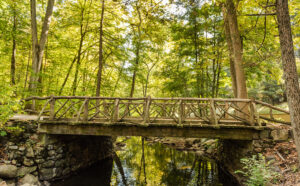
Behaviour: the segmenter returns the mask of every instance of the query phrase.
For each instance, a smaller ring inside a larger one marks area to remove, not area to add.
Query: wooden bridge
[[[274,118],[273,111],[289,114],[289,112],[260,101],[251,99],[228,99],[206,98],[153,98],[149,97],[139,98],[88,97],[80,96],[50,96],[48,97],[31,97],[24,100],[26,105],[30,105],[30,108],[24,108],[27,113],[33,113],[37,115],[36,120],[39,124],[39,133],[74,135],[98,135],[121,136],[162,136],[219,138],[226,139],[249,140],[258,138],[260,132],[267,128],[265,122],[288,124],[290,123]],[[270,113],[262,115],[258,110],[264,108],[268,109]]]

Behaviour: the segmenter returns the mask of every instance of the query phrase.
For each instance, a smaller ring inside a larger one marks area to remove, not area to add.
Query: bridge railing
[[[26,111],[38,113],[38,119],[57,121],[88,122],[119,123],[149,124],[153,123],[160,124],[175,124],[182,125],[187,124],[191,125],[196,124],[241,124],[255,126],[260,126],[263,120],[267,120],[279,123],[283,123],[279,120],[273,119],[271,110],[270,117],[262,116],[258,113],[257,105],[266,107],[286,113],[287,111],[278,108],[263,102],[251,99],[241,99],[197,98],[153,98],[149,97],[141,98],[124,98],[102,97],[67,96],[51,96],[47,97],[30,97],[25,100],[31,105],[31,109]]]

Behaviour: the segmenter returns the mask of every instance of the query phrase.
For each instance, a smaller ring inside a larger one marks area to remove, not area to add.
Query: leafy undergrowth
[[[268,159],[275,159],[273,166],[276,171],[280,173],[281,177],[280,175],[279,183],[275,185],[281,186],[296,185],[300,184],[300,172],[298,168],[298,163],[296,147],[293,141],[292,140],[288,142],[285,142],[277,143],[275,147],[271,149],[272,148],[266,149],[264,156]]]

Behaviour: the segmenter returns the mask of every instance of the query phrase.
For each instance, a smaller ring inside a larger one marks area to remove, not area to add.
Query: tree
[[[227,32],[225,33],[229,34],[230,32],[231,43],[232,47],[230,47],[230,42],[228,47],[229,49],[234,51],[229,53],[232,55],[233,54],[234,63],[234,67],[236,79],[236,82],[237,98],[246,98],[248,97],[247,93],[246,80],[243,67],[243,56],[241,36],[240,35],[238,25],[235,5],[232,0],[226,0],[226,6],[227,14],[225,18],[225,22],[228,22],[229,28],[229,33]]]
[[[16,4],[14,0],[13,2],[12,8],[13,16],[13,20],[12,37],[12,47],[11,64],[11,84],[15,85],[16,81],[15,83],[15,77],[16,61],[16,35],[17,25],[16,8]]]
[[[103,61],[103,22],[104,18],[105,2],[106,1],[102,0],[101,16],[100,20],[99,35],[100,36],[99,43],[99,63],[97,77],[97,81],[96,96],[100,96],[101,85],[102,77]]]
[[[30,0],[31,10],[31,24],[32,44],[32,73],[30,78],[29,87],[29,91],[33,94],[35,94],[37,90],[37,86],[39,77],[39,74],[41,69],[43,56],[49,30],[50,23],[54,5],[55,1],[56,0],[48,0],[47,8],[45,16],[43,23],[40,39],[38,42],[38,38],[37,22],[36,17],[37,19],[36,10],[36,0]]]
[[[284,75],[286,90],[287,97],[293,131],[296,147],[298,154],[298,159],[300,164],[300,93],[298,77],[296,64],[294,51],[290,19],[289,15],[288,0],[276,0],[276,11],[278,23],[278,27],[280,43],[282,60]]]

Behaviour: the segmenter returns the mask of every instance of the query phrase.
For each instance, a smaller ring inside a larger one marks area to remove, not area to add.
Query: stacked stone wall
[[[57,136],[53,135],[37,134],[37,125],[33,123],[20,123],[25,130],[25,131],[16,135],[12,133],[1,139],[2,156],[0,160],[0,178],[10,185],[20,185],[24,184],[39,185],[44,185],[54,180],[66,177],[79,170],[87,167],[107,157],[111,156],[112,148],[112,140],[110,137],[98,136]]]

